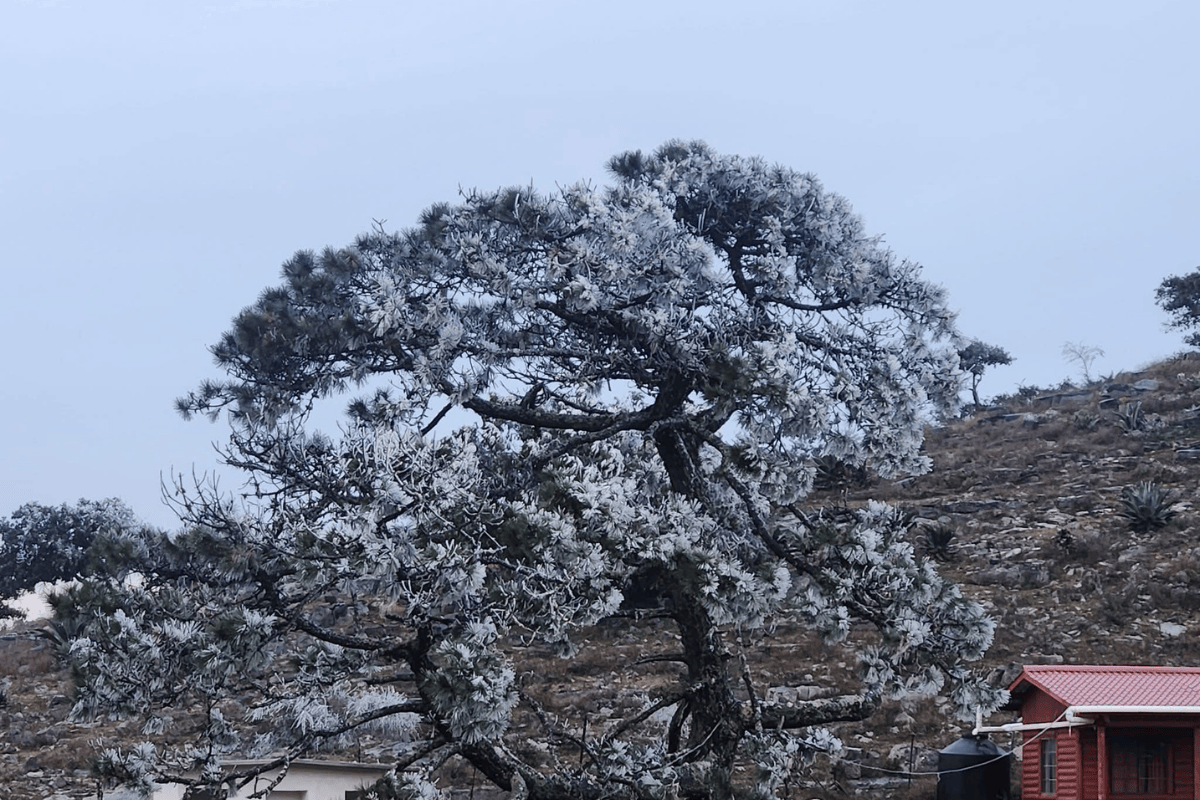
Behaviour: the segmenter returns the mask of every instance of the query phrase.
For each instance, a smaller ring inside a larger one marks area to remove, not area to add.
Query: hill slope
[[[935,466],[928,475],[889,482],[858,475],[828,475],[830,485],[810,498],[812,504],[856,506],[873,497],[905,507],[914,514],[914,545],[940,560],[943,574],[961,584],[965,594],[984,603],[998,622],[996,641],[982,664],[996,682],[1008,682],[1025,663],[1123,663],[1189,665],[1200,663],[1200,544],[1192,534],[1200,488],[1200,360],[1180,358],[1082,390],[1021,398],[929,430],[925,447]],[[0,636],[0,722],[9,733],[0,744],[0,785],[12,800],[97,796],[98,785],[86,770],[95,741],[135,738],[138,729],[124,722],[86,727],[65,724],[70,678],[54,661],[52,644],[29,635],[29,629]],[[803,796],[867,793],[931,797],[932,779],[909,780],[884,770],[930,769],[932,754],[957,736],[960,724],[948,718],[936,700],[887,704],[867,722],[843,725],[837,732],[851,748],[846,762],[827,765]],[[563,662],[548,658],[524,665],[541,676],[554,712],[564,717],[618,718],[629,709],[604,704],[613,654],[633,664],[654,648],[655,626],[599,628],[591,645],[606,656]],[[764,640],[755,657],[780,691],[815,691],[847,680],[854,663],[850,653],[821,656],[821,647],[799,631],[781,628]],[[1122,492],[1149,480],[1167,492],[1173,518],[1164,527],[1135,532],[1122,512]],[[354,758],[388,758],[392,743],[366,741]],[[643,669],[634,698],[653,692],[657,666]],[[470,775],[449,775],[457,785],[469,785]]]

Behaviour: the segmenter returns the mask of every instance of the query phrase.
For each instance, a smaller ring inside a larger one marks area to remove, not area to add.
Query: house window
[[[1057,741],[1051,738],[1041,740],[1040,757],[1040,793],[1045,794],[1055,794],[1057,785]]]
[[[1165,795],[1173,793],[1174,787],[1171,765],[1171,743],[1169,739],[1150,736],[1131,736],[1127,737],[1113,737],[1109,744],[1111,787],[1113,794],[1138,795]]]

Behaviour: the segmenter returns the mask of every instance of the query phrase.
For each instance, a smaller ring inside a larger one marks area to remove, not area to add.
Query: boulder
[[[912,743],[894,745],[889,751],[887,763],[890,768],[907,771],[911,770],[918,773],[936,772],[938,768],[938,751],[928,746]]]
[[[1092,392],[1088,390],[1075,390],[1077,391],[1061,392],[1037,397],[1033,401],[1034,407],[1051,407],[1069,405],[1077,405],[1089,402],[1092,398]]]
[[[1099,496],[1091,492],[1086,492],[1081,494],[1064,496],[1056,498],[1054,502],[1057,509],[1063,512],[1074,512],[1089,511],[1095,508],[1099,502]]]
[[[985,500],[981,501],[971,500],[965,500],[948,503],[942,506],[942,510],[948,513],[957,514],[974,514],[982,511],[995,509],[1001,507],[1001,502],[997,500]]]
[[[996,566],[982,570],[966,578],[969,582],[978,585],[997,585],[1013,589],[1035,588],[1044,586],[1050,582],[1050,570],[1044,562],[1032,562],[1007,566]]]
[[[1169,638],[1177,638],[1186,632],[1186,627],[1177,623],[1168,622],[1164,622],[1159,624],[1159,629],[1162,634]]]

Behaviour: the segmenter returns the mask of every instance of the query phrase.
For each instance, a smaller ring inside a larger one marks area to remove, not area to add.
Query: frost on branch
[[[435,770],[448,759],[464,759],[496,786],[535,798],[645,798],[677,793],[717,798],[778,789],[768,773],[802,768],[812,753],[837,747],[820,725],[867,716],[882,698],[949,688],[964,711],[1001,699],[962,667],[990,644],[992,623],[906,544],[903,517],[877,504],[838,520],[805,506],[815,456],[828,456],[890,476],[928,469],[919,444],[929,414],[951,410],[960,384],[957,335],[942,292],[870,236],[844,199],[825,191],[815,178],[757,160],[718,155],[700,143],[672,142],[651,155],[629,153],[612,160],[613,187],[575,185],[545,196],[527,189],[467,194],[458,205],[433,205],[411,231],[370,233],[344,249],[298,254],[284,265],[282,282],[241,313],[213,351],[228,378],[205,384],[178,403],[185,414],[229,415],[227,461],[247,477],[242,502],[179,484],[175,496],[186,527],[179,533],[124,532],[127,571],[86,581],[72,596],[84,629],[73,647],[84,682],[75,714],[144,713],[187,703],[208,711],[194,750],[153,754],[158,777],[217,764],[225,753],[261,752],[287,759],[338,746],[367,729],[398,743],[394,794],[426,796]],[[631,717],[587,732],[549,712],[544,688],[520,679],[527,648],[572,657],[599,621],[620,616],[651,633],[654,615],[671,621],[653,656],[678,665],[676,680]],[[800,622],[861,655],[863,682],[857,693],[785,709],[762,700],[766,689],[736,656],[764,625]],[[313,430],[313,405],[359,387],[336,438]],[[734,785],[734,765],[756,763],[764,777],[758,789]],[[533,762],[522,742],[542,735],[545,760]]]

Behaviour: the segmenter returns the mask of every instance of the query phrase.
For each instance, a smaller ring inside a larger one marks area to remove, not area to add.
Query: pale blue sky
[[[53,503],[119,495],[150,522],[172,524],[159,499],[160,474],[213,468],[211,441],[224,437],[223,426],[178,418],[171,401],[214,373],[207,350],[238,310],[277,280],[279,264],[297,249],[347,244],[376,219],[407,227],[423,207],[467,187],[603,181],[606,158],[628,148],[652,149],[670,137],[703,138],[720,151],[758,156],[816,173],[828,188],[848,196],[873,232],[947,288],[964,332],[1007,348],[1018,361],[984,378],[984,395],[1026,384],[1054,384],[1075,371],[1059,354],[1066,339],[1104,347],[1095,372],[1132,368],[1181,349],[1180,335],[1164,333],[1152,293],[1161,278],[1200,266],[1200,157],[1197,153],[1200,4],[1193,2],[805,2],[448,2],[192,0],[186,3],[0,0],[0,233],[6,253],[0,312],[5,372],[0,382],[0,515],[27,501]]]

